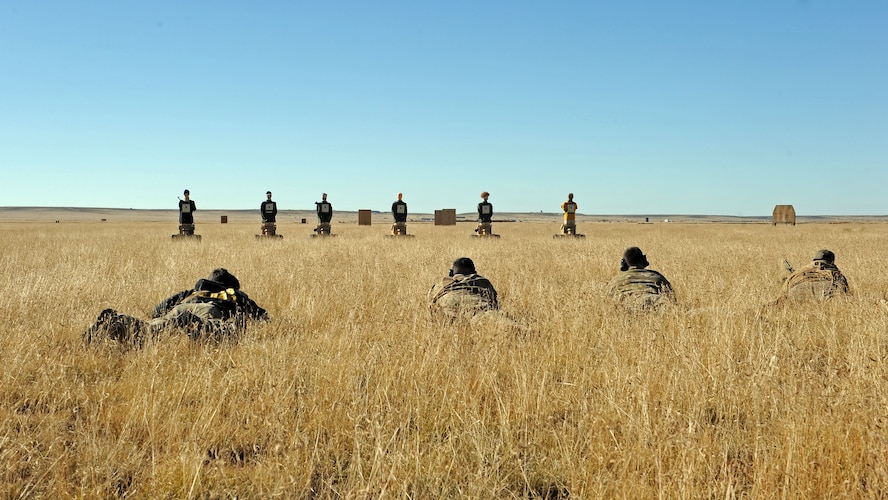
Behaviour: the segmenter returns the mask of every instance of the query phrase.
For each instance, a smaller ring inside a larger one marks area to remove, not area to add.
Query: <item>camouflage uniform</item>
[[[247,320],[267,321],[269,317],[266,310],[260,307],[243,292],[236,288],[208,279],[200,279],[194,288],[177,293],[157,305],[148,321],[120,313],[112,309],[106,309],[101,312],[96,321],[83,335],[84,341],[88,344],[103,337],[140,348],[146,341],[165,331],[177,330],[184,333],[193,340],[210,340],[218,342],[225,340],[235,340],[245,327]]]
[[[441,282],[433,286],[429,293],[429,306],[432,317],[447,323],[452,323],[460,319],[470,319],[476,315],[489,311],[495,311],[499,309],[497,293],[490,281],[482,276],[474,274],[457,274],[443,278]]]
[[[835,264],[822,260],[816,260],[801,269],[797,270],[784,282],[781,294],[782,299],[793,301],[797,301],[809,299],[824,300],[842,294],[849,294],[848,281]]]
[[[109,308],[102,311],[94,324],[89,327],[82,335],[83,341],[87,344],[99,341],[103,338],[121,343],[141,347],[151,334],[149,326],[147,322],[138,318],[123,314]]]
[[[657,271],[637,268],[631,268],[620,272],[608,285],[607,293],[624,305],[644,309],[654,309],[668,303],[675,303],[674,293],[671,285],[667,279]]]

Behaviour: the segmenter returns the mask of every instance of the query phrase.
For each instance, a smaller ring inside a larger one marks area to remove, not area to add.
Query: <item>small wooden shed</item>
[[[796,213],[792,205],[776,205],[773,211],[772,224],[776,226],[778,224],[787,224],[796,225]]]
[[[435,210],[435,225],[456,225],[456,209],[442,209],[440,210]]]
[[[371,225],[372,215],[371,210],[367,209],[358,209],[358,224],[361,225],[367,225],[367,226]]]

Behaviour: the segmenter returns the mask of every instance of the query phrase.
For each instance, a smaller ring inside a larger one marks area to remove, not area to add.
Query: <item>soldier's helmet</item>
[[[240,289],[239,280],[226,269],[224,268],[217,268],[213,270],[208,279],[222,284],[227,288],[232,288],[236,290]]]
[[[466,275],[475,274],[476,270],[473,262],[470,258],[466,257],[462,257],[454,260],[451,270],[452,274],[459,274]]]
[[[650,265],[640,248],[636,247],[629,247],[624,252],[621,261],[621,271],[628,270],[629,267],[635,267],[643,269]]]
[[[817,251],[813,257],[813,261],[824,261],[830,264],[833,264],[835,260],[835,254],[831,251],[827,249],[822,249]]]

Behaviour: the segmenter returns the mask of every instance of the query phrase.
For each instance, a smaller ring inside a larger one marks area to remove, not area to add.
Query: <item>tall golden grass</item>
[[[0,480],[3,497],[147,497],[424,498],[885,497],[888,493],[888,320],[880,302],[888,293],[888,277],[876,261],[888,244],[888,231],[880,224],[805,224],[797,226],[698,224],[579,224],[585,239],[553,239],[559,223],[494,224],[500,239],[471,239],[473,225],[409,224],[413,239],[387,239],[388,225],[334,225],[335,238],[312,239],[310,226],[280,224],[280,241],[257,241],[258,224],[198,224],[202,243],[170,241],[176,223],[1,224],[0,341]],[[188,287],[219,265],[233,271],[252,298],[271,312],[272,322],[251,328],[237,345],[202,345],[178,337],[162,338],[137,351],[81,344],[80,334],[106,306],[143,318],[162,298]],[[428,321],[426,293],[458,256],[469,256],[498,289],[504,310],[532,329],[533,334],[439,326]],[[623,248],[637,244],[675,287],[680,305],[660,313],[631,317],[602,296],[605,283],[616,273]],[[779,291],[784,257],[799,266],[823,246],[833,250],[855,293],[851,299],[768,310],[759,308]]]

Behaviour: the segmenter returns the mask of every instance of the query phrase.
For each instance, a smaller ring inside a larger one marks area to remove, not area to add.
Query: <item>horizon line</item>
[[[774,214],[752,215],[741,215],[689,213],[632,213],[628,214],[606,213],[586,213],[578,212],[577,215],[589,217],[663,217],[667,216],[676,217],[715,217],[738,218],[771,218]],[[111,207],[61,206],[0,206],[0,210],[25,210],[29,209],[48,210],[98,210],[143,211],[156,211],[177,212],[176,208],[133,208]],[[888,217],[888,214],[815,214],[801,215],[797,213],[796,218],[813,217],[860,217],[869,218]],[[528,214],[562,216],[563,212],[525,211],[499,211],[498,214]],[[259,210],[248,208],[204,208],[203,212],[235,211],[240,212],[253,212]],[[341,213],[357,213],[361,210],[369,210],[373,213],[389,213],[385,210],[365,209],[357,210],[336,210]],[[313,209],[283,209],[278,212],[305,212],[314,213]],[[434,215],[434,212],[411,212],[410,215]],[[466,212],[457,212],[457,214],[474,214],[473,210]],[[447,211],[451,208],[443,208]]]

